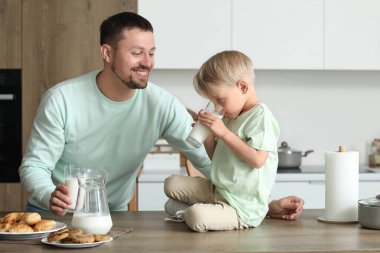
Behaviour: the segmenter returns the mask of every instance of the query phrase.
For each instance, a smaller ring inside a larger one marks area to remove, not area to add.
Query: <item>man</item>
[[[103,22],[100,28],[100,43],[104,66],[102,70],[89,73],[79,77],[65,81],[49,89],[44,95],[36,115],[26,153],[19,170],[22,183],[29,194],[28,210],[49,210],[57,215],[64,215],[71,201],[68,197],[68,190],[63,184],[63,166],[72,164],[84,167],[102,168],[108,171],[107,190],[110,211],[128,211],[128,204],[133,195],[137,169],[158,139],[163,136],[176,150],[181,151],[201,171],[209,177],[210,162],[204,148],[196,149],[184,141],[191,129],[192,119],[184,107],[174,96],[147,80],[154,65],[155,46],[152,26],[148,20],[134,13],[124,12],[110,17]],[[303,201],[295,197],[289,197],[271,203],[269,209],[273,215],[282,219],[284,214],[290,219],[296,218],[302,213]]]

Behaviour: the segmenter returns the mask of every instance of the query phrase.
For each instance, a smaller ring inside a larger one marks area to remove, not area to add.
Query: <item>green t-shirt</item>
[[[50,195],[58,183],[62,183],[64,178],[63,166],[70,164],[91,168],[103,168],[109,173],[106,188],[110,210],[119,211],[124,211],[128,209],[128,204],[133,195],[136,178],[136,171],[158,139],[164,137],[175,149],[184,153],[194,164],[200,170],[209,176],[210,162],[204,148],[197,149],[188,144],[185,139],[191,130],[192,118],[187,112],[185,107],[172,95],[150,81],[145,89],[138,89],[132,98],[124,102],[115,102],[108,99],[101,93],[96,84],[96,76],[100,71],[95,71],[76,78],[65,81],[49,89],[44,95],[34,121],[28,146],[19,171],[20,176],[24,187],[29,194],[29,202],[37,207],[48,209]]]
[[[280,133],[280,130],[277,122],[265,104],[259,104],[233,120],[223,119],[227,128],[250,146],[258,150],[264,150],[269,152],[268,157],[264,165],[260,168],[252,168],[245,162],[238,157],[223,141],[218,140],[212,160],[211,171],[211,179],[216,188],[217,192],[223,196],[228,201],[230,205],[236,209],[241,219],[248,224],[255,227],[259,225],[265,217],[267,213],[270,194],[275,181],[278,163],[277,144]]]

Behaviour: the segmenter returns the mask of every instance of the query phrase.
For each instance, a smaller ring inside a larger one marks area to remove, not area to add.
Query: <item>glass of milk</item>
[[[198,121],[194,126],[188,137],[186,139],[190,144],[197,148],[199,148],[211,133],[209,129]],[[220,118],[224,117],[223,116],[223,108],[220,106],[214,104],[213,102],[209,101],[207,105],[203,111],[211,113]]]
[[[64,183],[67,188],[68,188],[69,192],[69,197],[71,201],[71,203],[67,211],[70,212],[74,212],[77,200],[79,185],[77,175],[80,171],[80,168],[76,166],[72,165],[65,165],[64,168]]]
[[[76,207],[72,220],[71,225],[77,228],[82,228],[86,233],[99,234],[105,234],[109,232],[113,224],[109,210],[106,189],[107,172],[102,169],[95,169],[90,168],[86,169],[82,169],[77,175],[79,186],[79,196]]]

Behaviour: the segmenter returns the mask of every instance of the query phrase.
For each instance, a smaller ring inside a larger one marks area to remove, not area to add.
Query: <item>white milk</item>
[[[86,233],[101,234],[105,234],[109,232],[112,226],[113,225],[112,220],[110,215],[102,216],[92,216],[92,214],[76,214],[74,213],[71,224],[74,227],[78,228],[82,228],[85,232]]]
[[[65,180],[65,185],[68,187],[69,191],[69,197],[72,202],[70,206],[69,205],[69,209],[75,209],[77,200],[78,192],[79,187],[78,180],[77,178],[69,178]]]
[[[196,123],[194,126],[187,139],[187,141],[191,144],[196,147],[200,147],[202,144],[207,138],[211,133],[209,129],[203,125],[199,123]]]

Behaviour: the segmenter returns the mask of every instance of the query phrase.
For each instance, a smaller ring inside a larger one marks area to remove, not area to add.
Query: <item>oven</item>
[[[21,69],[0,69],[0,182],[19,182],[18,168],[20,167],[22,152],[22,132],[21,119],[22,115],[21,100]]]

